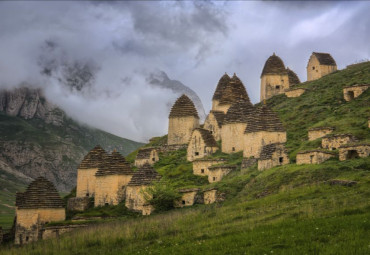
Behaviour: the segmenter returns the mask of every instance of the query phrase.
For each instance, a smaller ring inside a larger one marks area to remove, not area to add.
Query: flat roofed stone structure
[[[22,193],[16,193],[16,212],[15,235],[15,244],[24,244],[39,240],[39,232],[42,227],[42,225],[51,222],[62,221],[66,218],[64,204],[53,184],[43,177],[38,177],[37,179],[30,183],[26,191]]]
[[[188,161],[192,161],[199,158],[204,158],[204,157],[212,155],[214,153],[219,149],[217,143],[212,135],[208,130],[200,128],[195,128],[197,129],[194,129],[189,142],[187,150],[187,159]]]
[[[248,116],[246,128],[244,132],[244,136],[243,157],[248,158],[250,157],[259,158],[262,150],[263,146],[274,143],[286,143],[286,132],[282,123],[276,113],[271,110],[270,108],[265,105],[261,107],[257,107],[254,114]]]
[[[331,134],[324,136],[322,139],[322,148],[330,150],[335,150],[344,145],[357,142],[358,140],[357,138],[350,134]]]
[[[244,141],[243,136],[244,138],[244,131],[247,125],[247,122],[251,115],[255,114],[255,109],[253,105],[248,101],[242,100],[238,100],[231,106],[226,115],[224,119],[224,123],[221,130],[222,152],[227,153],[234,153],[243,150]]]
[[[324,151],[318,149],[316,150],[310,150],[298,152],[296,158],[296,163],[297,165],[306,164],[320,164],[329,159],[336,156],[335,155],[335,154],[330,152]]]
[[[321,138],[333,132],[334,131],[334,127],[316,127],[314,128],[310,128],[308,131],[308,140],[311,141]]]
[[[220,141],[221,139],[221,131],[223,123],[223,121],[225,117],[225,113],[222,111],[217,111],[211,110],[207,117],[206,118],[203,128],[210,131],[216,141]]]
[[[235,166],[221,165],[215,165],[208,168],[209,170],[208,179],[209,183],[218,182],[222,180],[224,176],[228,175],[231,171],[235,170],[236,168]]]
[[[116,205],[125,199],[125,193],[127,184],[129,183],[134,174],[133,170],[131,169],[130,165],[120,153],[113,151],[112,154],[105,157],[104,164],[101,166],[99,168],[95,175],[96,177],[96,182],[94,202],[95,207],[99,206],[110,205]]]
[[[77,170],[77,178],[76,197],[93,197],[95,193],[95,181],[96,183],[95,175],[99,168],[103,163],[104,159],[107,155],[106,151],[99,145],[98,145],[90,151],[84,158],[80,164]]]
[[[214,165],[219,164],[225,162],[225,159],[197,159],[193,161],[193,174],[195,175],[204,176],[208,176],[209,172],[208,168]]]
[[[196,109],[194,104],[187,95],[183,95],[178,98],[172,107],[169,117],[168,140],[168,145],[188,144],[190,138],[192,133],[193,129],[199,127],[199,117]]]
[[[136,167],[140,167],[147,163],[151,165],[152,165],[159,160],[158,150],[157,149],[152,147],[147,147],[149,148],[142,148],[139,150],[135,160],[135,165]]]
[[[181,208],[186,206],[190,206],[194,205],[196,201],[196,197],[199,191],[199,188],[190,188],[188,189],[181,189],[177,191],[180,193],[181,193],[182,197],[178,200],[174,202],[174,207]]]
[[[343,94],[344,98],[346,101],[350,101],[358,97],[370,87],[370,84],[355,84],[357,85],[348,86],[344,88],[343,89]]]
[[[370,143],[363,143],[359,144],[349,144],[339,147],[339,159],[340,161],[349,160],[351,159],[369,157],[370,155]]]
[[[258,170],[263,170],[282,165],[289,164],[289,159],[287,151],[284,144],[280,143],[276,143],[272,144],[269,144],[263,147],[261,153],[261,154],[258,160]]]
[[[289,98],[292,98],[301,96],[306,90],[307,89],[301,88],[293,88],[289,89],[285,91],[285,95]]]
[[[154,210],[153,206],[150,205],[146,200],[146,195],[149,199],[151,195],[147,193],[146,190],[152,183],[160,180],[161,176],[155,171],[153,167],[148,164],[146,164],[139,168],[134,174],[127,186],[126,191],[126,198],[125,203],[126,207],[132,210],[141,212],[144,215],[150,215]]]
[[[332,56],[328,53],[323,53],[313,52],[308,62],[307,67],[307,81],[310,81],[318,79],[337,70],[337,65],[335,61]]]

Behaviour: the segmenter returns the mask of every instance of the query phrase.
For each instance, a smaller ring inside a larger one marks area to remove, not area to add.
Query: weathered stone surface
[[[168,139],[168,145],[173,145],[188,144],[193,130],[196,128],[199,128],[199,119],[193,116],[187,116],[183,117],[174,117],[169,118]]]
[[[221,140],[221,131],[223,123],[223,121],[225,117],[225,115],[223,111],[214,111],[212,109],[206,118],[203,128],[210,131],[215,139],[217,141]]]
[[[40,234],[42,240],[53,238],[59,238],[62,234],[66,233],[79,229],[88,227],[88,225],[84,224],[75,225],[77,224],[73,225],[69,225],[57,226],[53,226],[43,227]]]
[[[197,129],[194,129],[190,139],[189,144],[187,150],[187,159],[188,161],[192,161],[199,158],[204,158],[204,157],[212,155],[214,153],[219,149],[217,144],[214,138],[211,133],[207,130],[199,128],[195,128]]]
[[[255,158],[243,158],[241,166],[242,169],[245,169],[250,167],[256,164],[257,164],[257,159]]]
[[[311,141],[312,141],[325,136],[333,132],[334,130],[334,128],[332,127],[316,127],[314,128],[310,128],[308,131],[308,140]]]
[[[342,161],[356,158],[365,157],[369,157],[370,155],[370,144],[365,143],[363,144],[349,144],[339,147],[339,160]]]
[[[86,210],[91,207],[92,207],[92,202],[90,198],[88,197],[75,197],[68,199],[67,206],[67,211],[79,211],[81,212]]]
[[[211,166],[225,162],[225,160],[223,159],[197,159],[193,161],[193,174],[196,175],[203,176],[207,176],[209,173],[209,167],[211,167]]]
[[[235,170],[237,168],[234,166],[220,165],[216,165],[208,168],[209,170],[208,179],[209,183],[218,182],[222,180],[224,176],[228,175],[231,171]]]
[[[358,84],[356,85],[350,86],[343,88],[343,94],[344,98],[346,101],[350,101],[353,99],[358,97],[370,87],[370,84]]]
[[[258,160],[258,170],[263,170],[271,168],[276,166],[288,164],[289,163],[289,159],[287,151],[284,144],[280,143],[272,143],[274,144],[270,144],[263,146],[260,156]]]
[[[337,70],[337,66],[335,61],[331,55],[327,53],[321,53],[313,52],[311,56],[310,57],[307,67],[307,80],[309,81],[318,79],[324,76]]]
[[[311,151],[306,151],[298,152],[296,158],[296,164],[300,165],[303,164],[320,164],[325,161],[333,157],[335,157],[335,154],[333,153],[328,152],[319,150],[309,150]]]
[[[178,200],[174,201],[174,207],[181,208],[186,206],[190,206],[194,205],[196,201],[196,197],[199,191],[198,187],[193,189],[187,189],[179,190],[179,194],[180,192],[182,195],[182,197]]]
[[[306,90],[307,89],[301,88],[292,88],[294,89],[290,89],[285,91],[285,95],[289,98],[292,98],[301,96]]]
[[[135,165],[136,167],[140,167],[147,163],[151,165],[152,165],[159,160],[158,149],[151,147],[149,148],[143,148],[139,150],[135,160]]]
[[[335,150],[344,145],[357,142],[359,140],[351,134],[333,134],[335,135],[330,134],[325,136],[322,139],[322,148],[331,150]]]

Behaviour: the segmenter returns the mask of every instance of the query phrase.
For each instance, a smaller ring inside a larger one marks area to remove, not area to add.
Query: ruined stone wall
[[[323,127],[323,129],[315,130],[308,130],[308,140],[311,141],[315,140],[333,132],[333,129],[331,128],[324,129]]]
[[[335,156],[334,154],[326,153],[325,152],[311,151],[312,152],[299,153],[297,154],[296,159],[296,164],[300,165],[303,164],[319,164]]]
[[[77,180],[76,197],[84,197],[88,196],[89,197],[93,197],[95,192],[95,173],[97,172],[98,168],[92,168],[90,169],[78,169],[77,172]]]
[[[352,99],[356,98],[362,94],[364,92],[370,87],[370,85],[368,86],[358,86],[348,87],[343,89],[343,95],[345,100],[348,101],[352,100]]]
[[[144,192],[146,188],[147,190],[147,186],[127,186],[126,189],[126,198],[125,203],[126,207],[130,209],[130,210],[139,211],[144,215],[150,215],[154,209],[153,207],[146,202],[144,194],[146,194],[146,196],[150,197],[150,195]]]
[[[259,158],[263,146],[274,143],[285,143],[286,141],[286,132],[276,132],[258,131],[260,132],[250,133],[244,134],[244,142],[243,157],[248,158],[250,157]]]
[[[211,131],[212,134],[216,141],[222,140],[221,139],[221,127],[219,127],[216,119],[214,115],[215,114],[210,113],[207,117],[205,121],[204,126],[203,128],[207,130]]]
[[[209,183],[217,182],[221,181],[223,177],[230,173],[234,168],[230,167],[231,168],[221,167],[223,168],[219,167],[221,168],[216,168],[210,169],[208,176],[208,179]]]
[[[16,224],[26,228],[30,228],[32,226],[36,224],[42,224],[48,222],[52,222],[65,220],[65,209],[63,208],[38,208],[36,209],[16,209],[16,214],[17,220]]]
[[[348,146],[341,148],[339,148],[339,160],[342,161],[358,157],[369,157],[370,155],[370,145],[359,145],[355,146]],[[354,155],[353,151],[355,151],[357,155]]]
[[[183,144],[188,144],[189,141],[192,133],[193,129],[199,127],[199,119],[196,118],[192,116],[187,117],[169,118],[168,141],[168,145]]]
[[[270,159],[262,160],[258,160],[258,170],[262,171],[263,170],[269,169],[276,166],[284,165],[289,164],[289,160],[288,155],[281,151],[277,151],[273,153],[271,158]]]
[[[71,197],[73,198],[69,198],[67,204],[67,210],[70,211],[84,211],[92,206],[92,205],[91,201],[89,197]]]
[[[333,150],[337,149],[342,146],[356,141],[356,140],[353,136],[347,135],[339,135],[337,136],[333,136],[323,137],[322,140],[322,148],[326,149]]]
[[[218,164],[224,162],[223,160],[215,160],[199,161],[195,160],[197,161],[193,161],[193,174],[196,175],[203,176],[207,176],[209,173],[209,169],[208,169],[210,166]]]
[[[153,164],[159,160],[159,158],[157,150],[152,150],[150,154],[150,157],[148,158],[139,159],[135,159],[135,165],[136,167],[140,167],[147,163],[151,165],[155,165]]]
[[[94,203],[95,207],[99,206],[103,206],[107,204],[112,205],[116,205],[120,203],[125,198],[125,194],[126,187],[132,176],[128,175],[110,175],[106,176],[96,176],[96,185]]]
[[[193,191],[189,192],[183,193],[181,199],[178,200],[174,202],[174,207],[181,208],[186,206],[190,206],[194,205],[195,201],[195,198],[197,194],[197,191]]]
[[[285,94],[288,98],[292,98],[301,96],[305,91],[305,89],[301,88],[297,89],[291,90],[285,92]]]
[[[71,231],[87,227],[87,225],[68,225],[64,226],[56,226],[44,227],[41,231],[41,236],[43,240],[53,238],[59,238],[59,236],[65,233],[71,232]]]
[[[261,77],[261,101],[265,100],[263,99],[268,99],[275,95],[281,94],[282,93],[289,88],[289,79],[287,74],[277,75],[279,74],[266,74]]]
[[[223,125],[221,132],[222,146],[222,152],[227,153],[232,153],[240,151],[244,150],[243,149],[243,145],[244,140],[243,138],[246,125],[245,123],[234,123],[230,124],[227,124]]]
[[[217,198],[217,190],[207,190],[209,191],[204,191],[204,195],[203,193],[204,199],[204,204],[211,204],[215,202],[216,202]]]
[[[219,101],[220,100],[213,100],[212,103],[212,110],[217,111],[221,111],[225,113],[226,114],[228,110],[231,106],[231,104],[221,104],[220,106]]]
[[[317,58],[313,55],[311,55],[307,67],[307,81],[315,80],[320,78],[324,76],[337,70],[337,66],[321,65],[320,64]]]

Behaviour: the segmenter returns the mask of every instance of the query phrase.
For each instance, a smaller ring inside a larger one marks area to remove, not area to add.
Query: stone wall
[[[313,55],[311,55],[307,67],[307,81],[315,80],[320,78],[324,76],[337,70],[337,66],[321,65],[320,64],[316,57]]]
[[[300,165],[303,164],[319,164],[335,156],[335,154],[321,151],[306,151],[302,152],[299,152],[296,157],[296,164]]]
[[[261,76],[261,101],[271,98],[272,96],[284,93],[285,90],[289,89],[289,79],[287,74],[280,74],[282,75],[276,74],[266,74]]]
[[[199,119],[192,116],[187,116],[189,117],[183,117],[169,118],[168,140],[168,145],[181,144],[188,144],[190,138],[192,133],[193,129],[199,127]]]
[[[166,153],[179,150],[182,149],[187,149],[188,144],[179,144],[175,145],[162,145],[158,147],[158,150],[163,153]]]
[[[225,176],[231,172],[233,170],[235,170],[235,167],[229,166],[214,166],[210,168],[209,167],[209,172],[208,179],[209,183],[218,182],[222,180],[224,176]]]
[[[197,188],[196,190],[192,190],[181,192],[179,192],[183,194],[182,195],[181,199],[178,200],[174,202],[174,207],[181,208],[186,206],[190,206],[194,205],[196,198],[196,196],[199,190]]]
[[[352,100],[352,99],[356,98],[362,94],[364,92],[370,87],[370,84],[365,84],[363,85],[357,85],[349,87],[345,87],[343,90],[343,95],[345,100],[348,101]]]
[[[241,165],[241,168],[244,169],[248,168],[256,164],[257,163],[257,159],[255,158],[243,158]]]
[[[231,106],[231,104],[221,104],[220,106],[219,101],[220,100],[213,100],[212,103],[212,110],[217,111],[221,111],[225,113],[226,114],[228,110]]]
[[[151,197],[148,193],[145,193],[145,189],[147,189],[147,186],[127,186],[126,191],[126,198],[125,203],[126,207],[130,209],[130,210],[137,211],[141,212],[144,215],[149,215],[154,211],[154,207],[153,207],[146,202],[145,196]]]
[[[288,155],[284,152],[280,150],[276,151],[275,151],[270,159],[265,159],[263,160],[259,159],[258,162],[258,170],[262,171],[263,170],[269,169],[276,166],[284,165],[289,164],[289,160]]]
[[[313,128],[308,130],[308,140],[311,141],[315,140],[333,132],[334,130],[334,128],[330,127],[322,127],[318,128]]]
[[[136,167],[140,167],[147,163],[151,165],[155,165],[153,164],[159,160],[158,150],[154,149],[150,152],[150,154],[149,158],[135,159],[135,163],[134,163]]]
[[[125,199],[125,193],[126,187],[128,183],[131,179],[133,175],[108,175],[104,176],[96,176],[96,183],[94,203],[95,207],[99,206],[110,205],[117,205]]]
[[[193,161],[193,174],[196,175],[203,176],[207,176],[209,173],[209,167],[213,165],[219,164],[225,161],[221,159],[216,160],[216,159],[213,160],[197,160]]]
[[[369,157],[370,155],[370,144],[362,144],[358,145],[354,145],[352,146],[350,145],[344,146],[339,148],[339,160],[342,161],[351,159],[355,158],[364,157]]]
[[[211,155],[217,151],[219,147],[210,147],[206,146],[205,142],[202,137],[199,131],[198,130],[194,130],[187,149],[187,160],[189,161],[193,161],[196,159],[204,158],[205,157]]]
[[[340,135],[329,135],[322,138],[322,148],[326,149],[333,150],[337,149],[342,146],[351,143],[356,142],[357,140],[353,135],[347,134],[342,134]]]
[[[286,132],[276,132],[258,131],[260,132],[250,133],[244,134],[244,142],[243,157],[248,158],[250,157],[259,158],[263,146],[274,143],[285,143],[286,141]]]
[[[98,168],[93,168],[89,169],[78,169],[77,172],[77,180],[76,197],[93,197],[95,193],[95,181],[96,183],[95,173],[97,172]]]
[[[217,141],[221,140],[221,127],[219,127],[218,123],[213,113],[211,112],[210,112],[207,117],[204,123],[204,124],[203,128],[210,131],[215,139]]]
[[[89,225],[80,224],[82,225],[75,225],[57,226],[51,226],[45,227],[41,229],[41,236],[43,240],[53,238],[59,238],[59,236],[65,233],[71,232],[71,231],[87,227]]]
[[[234,123],[230,124],[227,124],[223,125],[221,132],[222,146],[222,152],[227,153],[233,153],[244,150],[243,149],[243,142],[244,142],[243,138],[246,125],[245,123]]]
[[[212,190],[208,190],[204,191],[203,195],[204,197],[204,204],[211,204],[216,202],[217,200],[217,190],[215,189],[210,189]]]
[[[285,94],[288,98],[292,98],[301,96],[305,91],[305,89],[301,88],[296,88],[298,89],[293,89],[286,91],[285,90]]]
[[[69,199],[68,198],[67,207],[67,211],[79,211],[81,212],[86,210],[92,206],[92,203],[90,198],[88,197],[73,197]]]

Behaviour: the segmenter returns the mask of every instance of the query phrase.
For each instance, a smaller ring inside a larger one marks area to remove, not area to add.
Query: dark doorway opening
[[[347,154],[347,159],[352,159],[359,158],[359,155],[357,151],[355,150],[349,150]]]

